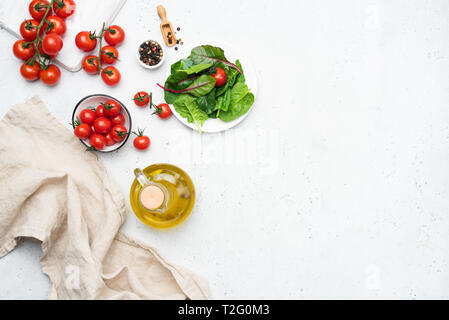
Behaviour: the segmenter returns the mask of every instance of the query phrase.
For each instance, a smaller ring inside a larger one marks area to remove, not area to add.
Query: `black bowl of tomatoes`
[[[72,119],[72,124],[75,136],[78,137],[88,150],[106,153],[116,151],[126,144],[132,131],[132,121],[131,116],[127,108],[118,100],[110,96],[102,94],[94,94],[86,97],[79,101],[73,112]]]

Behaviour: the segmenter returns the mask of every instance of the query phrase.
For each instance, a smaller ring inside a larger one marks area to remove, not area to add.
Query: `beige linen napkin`
[[[85,152],[84,148],[68,129],[52,116],[38,97],[34,97],[29,101],[10,110],[0,123],[0,258],[13,250],[20,238],[33,238],[42,242],[43,256],[41,260],[42,269],[50,278],[52,285],[49,299],[209,299],[209,290],[205,281],[186,270],[174,266],[165,261],[155,250],[124,235],[119,230],[126,217],[125,200],[104,167],[93,153]]]

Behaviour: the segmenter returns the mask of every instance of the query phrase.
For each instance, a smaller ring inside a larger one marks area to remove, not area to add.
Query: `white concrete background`
[[[257,1],[164,1],[173,24],[182,28],[181,36],[187,45],[194,42],[221,41],[240,47],[253,61],[259,77],[259,93],[255,110],[241,125],[232,130],[228,140],[222,135],[204,135],[198,145],[196,136],[174,118],[164,122],[132,106],[131,96],[138,90],[154,91],[158,99],[162,96],[154,83],[163,80],[170,62],[181,57],[172,50],[163,69],[150,73],[137,66],[134,55],[137,43],[142,39],[159,37],[158,22],[154,1],[137,0],[128,2],[116,21],[127,30],[127,43],[120,48],[123,79],[119,88],[109,89],[98,78],[64,72],[61,83],[55,88],[47,88],[39,83],[28,84],[19,77],[19,63],[10,52],[14,40],[4,32],[0,33],[0,117],[12,106],[35,94],[40,94],[53,114],[68,126],[74,104],[86,95],[100,92],[112,95],[128,103],[136,125],[146,128],[154,144],[147,153],[138,153],[129,145],[118,153],[100,156],[127,198],[132,179],[132,169],[154,163],[169,162],[180,165],[192,175],[198,191],[198,200],[194,213],[181,227],[163,232],[145,227],[131,212],[122,231],[153,246],[174,263],[188,267],[209,279],[214,298],[235,299],[385,298],[390,299],[449,298],[449,162],[449,0],[379,0]],[[46,298],[49,288],[48,278],[39,271],[40,245],[26,242],[0,261],[0,298]],[[255,149],[247,155],[238,143],[242,140]],[[13,0],[0,2],[0,20],[7,1],[27,6]],[[219,159],[227,155],[231,161]]]

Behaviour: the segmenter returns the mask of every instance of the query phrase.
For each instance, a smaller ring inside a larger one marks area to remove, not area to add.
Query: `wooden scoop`
[[[167,16],[165,8],[161,5],[160,4],[157,8],[158,13],[162,21],[160,26],[165,42],[165,44],[169,47],[176,45],[177,41],[175,34],[175,32],[171,23],[171,22],[167,21]]]

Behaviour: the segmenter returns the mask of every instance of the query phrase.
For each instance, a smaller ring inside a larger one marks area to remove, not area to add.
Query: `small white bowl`
[[[146,40],[139,45],[136,55],[137,60],[141,66],[147,69],[155,69],[162,65],[165,60],[166,53],[162,45],[158,42],[154,40]],[[153,41],[159,44],[162,50],[162,58],[160,62],[158,64],[151,66],[144,63],[140,60],[140,54],[139,50],[141,45],[147,41]]]

